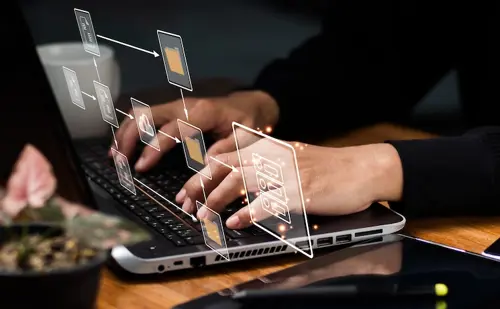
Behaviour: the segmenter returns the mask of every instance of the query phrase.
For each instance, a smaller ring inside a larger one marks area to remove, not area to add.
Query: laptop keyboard
[[[187,180],[193,175],[189,172],[171,168],[167,170],[162,168],[162,172],[154,172],[143,174],[132,172],[134,177],[143,184],[136,182],[136,196],[121,186],[115,169],[112,160],[108,159],[107,154],[108,148],[101,145],[91,145],[78,152],[83,164],[83,169],[88,178],[106,191],[120,204],[134,215],[138,217],[146,224],[176,246],[183,246],[205,244],[200,223],[176,207],[170,205],[157,195],[158,194],[171,202],[175,203],[175,196]],[[266,234],[257,227],[251,227],[244,230],[232,230],[225,228],[224,233],[228,241]],[[241,200],[230,205],[220,214],[223,222],[241,207]],[[151,191],[154,190],[157,194]]]

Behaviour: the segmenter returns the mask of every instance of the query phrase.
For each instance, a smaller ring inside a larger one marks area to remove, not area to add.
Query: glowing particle
[[[299,143],[295,143],[295,147],[299,147],[301,145]]]
[[[318,229],[318,225],[314,224],[316,225],[313,225],[313,229],[316,230]]]
[[[272,128],[269,126],[268,125],[265,129],[265,130],[267,133],[271,133],[272,132]]]
[[[304,150],[304,146],[303,148],[301,145],[300,150]]]
[[[245,191],[243,188],[240,192],[241,195],[245,195]]]
[[[308,199],[307,197],[306,202],[309,203],[310,201],[309,197]]]
[[[285,232],[286,230],[286,226],[284,224],[280,224],[278,227],[278,230],[281,232]]]

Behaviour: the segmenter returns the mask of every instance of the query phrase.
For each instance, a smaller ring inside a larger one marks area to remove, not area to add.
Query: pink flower
[[[56,179],[53,174],[50,162],[33,146],[28,144],[23,150],[7,183],[7,188],[6,195],[2,203],[2,210],[11,217],[15,217],[27,206],[38,208],[44,206],[48,199],[55,193],[56,187]]]

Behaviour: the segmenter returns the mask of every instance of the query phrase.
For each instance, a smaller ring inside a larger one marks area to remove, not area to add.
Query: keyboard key
[[[183,238],[190,237],[199,236],[199,233],[198,233],[191,229],[186,229],[188,230],[181,230],[177,231],[177,235],[178,235]]]
[[[163,212],[157,212],[152,214],[155,218],[159,220],[170,217],[171,216],[172,216],[169,212],[165,211],[161,211]]]
[[[245,238],[251,236],[251,235],[239,230],[237,230],[225,229],[225,233],[231,238],[237,239],[240,238]]]
[[[193,245],[204,244],[204,238],[201,236],[196,236],[192,237],[188,237],[184,239],[188,244]]]
[[[161,210],[160,208],[162,207],[159,206],[154,205],[150,206],[144,206],[143,209],[150,213],[152,213],[157,212]]]
[[[171,225],[178,223],[176,222],[178,221],[173,218],[167,218],[160,220],[161,223],[168,226]]]

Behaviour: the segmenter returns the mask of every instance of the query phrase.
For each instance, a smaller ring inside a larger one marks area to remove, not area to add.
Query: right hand
[[[187,122],[201,129],[203,133],[212,133],[218,141],[206,152],[212,156],[222,153],[230,152],[235,150],[235,143],[232,133],[232,122],[234,121],[252,128],[262,128],[274,126],[278,120],[279,110],[278,105],[272,97],[261,91],[239,91],[226,96],[211,98],[186,98],[185,102],[189,117]],[[181,138],[177,125],[177,119],[185,120],[184,107],[181,99],[175,101],[151,107],[154,122],[156,127],[170,136]],[[151,147],[145,147],[135,166],[136,171],[145,172],[155,165],[163,155],[177,144],[174,140],[161,134],[156,134],[161,148],[159,152]],[[122,123],[116,134],[120,152],[128,157],[134,152],[139,133],[135,121],[127,118]],[[134,111],[129,111],[132,116]]]

